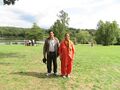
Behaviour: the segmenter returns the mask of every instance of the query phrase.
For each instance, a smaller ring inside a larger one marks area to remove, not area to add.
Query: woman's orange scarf
[[[71,44],[72,44],[70,40],[66,40],[64,41],[67,48],[71,51]]]

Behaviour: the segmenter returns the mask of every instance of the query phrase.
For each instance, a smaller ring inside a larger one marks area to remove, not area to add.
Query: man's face
[[[54,37],[54,33],[52,32],[49,33],[49,34],[52,39]]]

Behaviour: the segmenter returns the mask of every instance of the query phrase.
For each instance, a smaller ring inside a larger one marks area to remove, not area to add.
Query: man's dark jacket
[[[50,38],[47,38],[45,41],[43,48],[43,54],[46,59],[48,54],[49,56],[49,42]],[[55,42],[55,47],[54,45],[56,56],[58,56],[58,52],[59,44],[59,40],[55,37],[54,36]]]

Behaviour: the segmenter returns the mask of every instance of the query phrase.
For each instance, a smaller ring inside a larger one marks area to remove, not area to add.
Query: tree
[[[4,5],[7,4],[8,5],[12,5],[10,4],[14,5],[16,0],[3,0]]]
[[[98,23],[98,26],[96,34],[96,41],[101,44],[106,45],[111,45],[117,42],[116,38],[117,36],[118,29],[118,25],[116,21],[114,21],[111,23],[107,21],[104,23],[104,22],[100,20]]]
[[[59,12],[61,14],[57,15],[59,18],[59,20],[58,18],[52,27],[51,26],[51,30],[53,30],[54,34],[55,32],[56,38],[57,36],[60,41],[64,38],[65,33],[68,31],[68,27],[69,23],[68,25],[69,18],[67,13],[62,10]]]
[[[27,32],[27,39],[31,39],[32,41],[32,39],[37,40],[43,40],[43,33],[41,32],[43,32],[41,28],[35,23],[33,23],[33,25],[31,29]]]
[[[77,34],[76,38],[77,36],[77,42],[83,44],[88,44],[91,39],[91,36],[88,31],[81,31],[78,33]]]
[[[115,44],[120,45],[120,30],[119,28],[117,35],[116,39],[117,37],[117,43]]]
[[[0,27],[0,37],[3,39],[12,39],[10,40],[15,39],[19,39],[17,40],[24,39],[25,38],[25,34],[24,31],[25,33],[28,29],[29,28],[24,28],[10,27]]]
[[[53,31],[56,37],[58,37],[59,40],[62,40],[63,36],[62,35],[64,34],[62,30],[63,30],[62,27],[62,23],[61,25],[60,20],[57,20],[51,28],[50,30],[54,30]]]

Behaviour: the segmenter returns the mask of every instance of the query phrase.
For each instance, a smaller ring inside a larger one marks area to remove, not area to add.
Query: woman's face
[[[66,34],[65,37],[66,40],[70,40],[70,35],[68,34]]]

